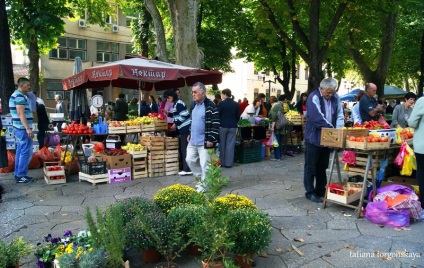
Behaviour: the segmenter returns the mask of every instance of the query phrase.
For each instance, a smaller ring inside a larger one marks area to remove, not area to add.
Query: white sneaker
[[[178,171],[178,175],[184,176],[189,174],[188,173],[184,171],[180,171],[179,173]]]
[[[186,175],[192,175],[194,173],[190,171],[191,172],[185,172]]]

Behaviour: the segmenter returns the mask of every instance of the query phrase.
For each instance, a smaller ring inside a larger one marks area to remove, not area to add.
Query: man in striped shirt
[[[208,153],[208,149],[216,148],[219,138],[219,130],[220,124],[217,106],[211,100],[206,97],[206,88],[204,84],[197,82],[192,86],[192,93],[194,104],[191,108],[191,125],[189,138],[189,143],[187,149],[186,161],[191,170],[196,178],[201,178],[202,182],[205,180],[207,164],[210,160],[210,156]],[[198,191],[204,191],[204,189],[198,189]]]
[[[9,100],[9,106],[12,117],[12,123],[17,144],[16,151],[14,178],[17,183],[24,183],[33,182],[32,178],[27,176],[28,168],[32,155],[34,134],[32,130],[33,118],[33,114],[29,106],[29,100],[26,94],[31,91],[30,81],[26,78],[20,78],[18,81],[18,87],[11,96]]]

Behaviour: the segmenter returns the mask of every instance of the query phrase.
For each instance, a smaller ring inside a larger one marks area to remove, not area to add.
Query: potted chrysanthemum
[[[179,183],[161,189],[155,194],[153,199],[154,203],[158,205],[164,213],[169,213],[172,208],[179,205],[188,204],[198,204],[204,202],[204,196],[196,191],[195,189],[189,186],[180,184]]]
[[[266,249],[271,241],[271,219],[267,213],[256,209],[248,208],[238,208],[228,211],[229,221],[229,231],[233,236],[234,246],[230,251],[236,255],[236,262],[240,267],[247,268],[251,267],[253,254],[259,253]]]
[[[217,198],[214,203],[214,206],[217,213],[223,214],[228,212],[228,210],[239,209],[246,208],[257,209],[256,205],[248,198],[242,195],[234,194],[227,194],[225,195]]]

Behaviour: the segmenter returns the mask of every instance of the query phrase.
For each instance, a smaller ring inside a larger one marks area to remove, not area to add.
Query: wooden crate
[[[147,157],[140,157],[136,158],[133,158],[132,162],[132,166],[135,167],[146,167],[147,165]]]
[[[330,147],[341,148],[345,148],[346,142],[346,137],[349,136],[368,136],[368,129],[356,128],[343,129],[327,128],[322,128],[321,131],[321,136],[320,145]]]
[[[165,171],[166,175],[174,175],[178,174],[179,170],[179,161],[175,161],[177,162],[169,162],[165,163]]]
[[[155,131],[164,131],[168,130],[168,124],[166,119],[164,120],[155,119],[154,123],[155,125]]]
[[[300,115],[290,115],[286,116],[287,119],[288,120],[294,125],[302,125],[304,122],[304,120],[302,116]]]
[[[166,151],[165,152],[164,162],[166,163],[171,162],[178,162],[179,160],[179,154],[178,150],[168,150]]]
[[[96,185],[96,184],[105,182],[108,183],[109,177],[108,173],[95,175],[91,175],[81,172],[79,172],[79,182],[83,181],[87,181],[91,183],[93,184],[91,185]]]
[[[64,166],[60,165],[60,162],[55,162],[57,161],[53,162],[44,162],[43,173],[44,171],[44,178],[47,184],[52,184],[50,185],[57,184],[61,184],[66,183],[66,179],[65,170]],[[60,170],[55,171],[51,171],[48,169],[54,166],[60,167]],[[57,179],[54,177],[59,177],[57,176],[64,177],[61,179]]]
[[[143,132],[149,132],[160,131],[164,131],[168,130],[168,125],[167,120],[164,120],[156,119],[150,124],[142,124],[141,128]]]
[[[368,140],[367,139],[363,139],[365,140],[361,142],[353,141],[346,140],[346,148],[358,149],[367,150],[378,150],[387,149],[390,147],[390,143],[389,141],[385,142],[368,142]],[[348,139],[348,135],[346,138]]]
[[[148,174],[147,165],[139,165],[137,166],[133,166],[132,171],[132,175],[133,179],[139,179],[148,177]]]
[[[108,126],[108,133],[111,134],[126,134],[126,126],[116,127],[114,127]]]
[[[149,161],[148,166],[148,173],[149,177],[154,177],[165,176],[165,167],[163,162],[159,163],[150,163]]]
[[[345,204],[348,204],[360,199],[362,192],[362,183],[346,183],[348,184],[344,187],[344,190],[338,190],[344,195],[341,195],[331,192],[331,189],[327,188],[327,200],[330,200]],[[349,195],[348,193],[351,189],[355,192],[354,193]]]
[[[129,126],[127,124],[126,128],[126,132],[129,133],[139,133],[143,130],[142,129],[141,125]]]
[[[168,150],[175,150],[179,148],[179,142],[178,138],[172,138],[168,137],[166,138],[165,139],[165,149]]]
[[[143,136],[139,138],[139,143],[140,143],[146,148],[150,151],[161,151],[165,150],[165,139],[164,137],[154,136]]]
[[[147,150],[142,150],[144,151],[127,151],[128,153],[132,155],[133,159],[136,158],[147,157]]]

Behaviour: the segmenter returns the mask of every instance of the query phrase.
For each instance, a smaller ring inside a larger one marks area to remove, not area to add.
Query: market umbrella
[[[403,96],[408,92],[400,88],[393,86],[389,85],[385,85],[384,88],[384,97],[399,98],[405,97]]]
[[[358,88],[356,89],[355,89],[344,95],[340,96],[340,100],[346,102],[354,102],[358,101],[356,99],[356,95],[362,90]]]
[[[154,60],[139,58],[132,58],[108,63],[103,65],[89,68],[82,71],[72,76],[62,80],[64,90],[87,88],[91,88],[106,87],[110,86],[130,89],[151,90],[163,90],[178,87],[190,86],[197,82],[201,82],[204,84],[219,84],[222,80],[222,73],[218,71],[213,71],[173,64]]]
[[[78,120],[83,116],[88,116],[87,112],[89,111],[88,104],[86,89],[84,88],[80,88],[78,89],[70,92],[70,100],[69,113],[71,120]],[[81,58],[80,57],[76,57],[74,62],[73,73],[74,75],[79,73],[83,71]]]

